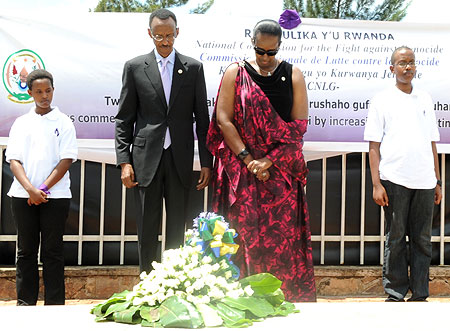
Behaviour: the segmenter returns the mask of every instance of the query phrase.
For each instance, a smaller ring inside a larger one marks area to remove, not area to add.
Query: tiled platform
[[[449,303],[432,302],[422,303],[349,302],[320,302],[318,303],[300,303],[296,305],[300,313],[284,317],[271,318],[264,321],[256,323],[246,330],[331,330],[338,331],[343,330],[347,331],[358,330],[372,331],[387,330],[431,331],[448,329],[448,321],[447,314],[450,307]],[[70,305],[66,306],[44,306],[26,307],[6,306],[0,307],[0,317],[2,317],[2,330],[33,330],[38,329],[72,331],[70,330],[96,331],[106,330],[110,331],[119,330],[127,331],[142,330],[140,326],[114,323],[110,322],[102,323],[95,323],[94,316],[89,313],[92,305]],[[225,328],[214,328],[213,330],[225,330]]]

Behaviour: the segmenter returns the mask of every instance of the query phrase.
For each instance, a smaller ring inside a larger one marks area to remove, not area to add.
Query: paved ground
[[[308,330],[359,331],[401,330],[416,331],[437,331],[448,330],[448,306],[439,302],[424,302],[397,304],[365,301],[361,302],[326,302],[320,301],[316,303],[296,303],[295,305],[299,310],[300,314],[292,314],[286,317],[269,318],[260,323],[255,323],[246,330],[251,331],[284,330],[288,331],[301,329]],[[5,306],[0,307],[0,316],[4,317],[1,321],[2,330],[20,330],[75,331],[85,330],[106,331],[135,331],[142,328],[135,325],[127,325],[120,323],[96,323],[94,316],[88,313],[92,306],[88,303],[62,306],[43,306],[27,307]],[[213,329],[217,331],[226,331],[231,329],[222,327]],[[376,301],[383,300],[379,296]],[[189,331],[193,329],[177,329]]]

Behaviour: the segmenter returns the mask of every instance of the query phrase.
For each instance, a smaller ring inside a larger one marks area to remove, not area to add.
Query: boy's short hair
[[[51,73],[43,69],[37,69],[28,74],[27,79],[27,83],[28,89],[32,90],[32,86],[34,81],[38,79],[49,79],[50,82],[52,87],[54,87],[53,84],[53,77]]]

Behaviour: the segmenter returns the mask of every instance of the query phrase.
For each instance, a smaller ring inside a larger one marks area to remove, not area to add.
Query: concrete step
[[[139,268],[135,266],[70,266],[65,268],[66,298],[72,300],[105,299],[117,292],[132,288],[139,280]],[[331,298],[362,297],[384,297],[381,279],[382,270],[380,266],[315,266],[316,285],[318,297]],[[450,297],[450,267],[432,266],[430,270],[430,296],[435,297]],[[0,268],[0,300],[15,300],[16,296],[15,287],[15,267]],[[41,277],[40,300],[43,295],[42,270],[40,270]]]

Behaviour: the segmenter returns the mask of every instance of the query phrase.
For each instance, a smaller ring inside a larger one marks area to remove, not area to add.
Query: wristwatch
[[[245,149],[247,148],[243,148],[238,155],[238,157],[242,160],[244,160],[250,153]]]
[[[442,188],[442,181],[441,180],[437,180],[437,185],[441,186]]]

